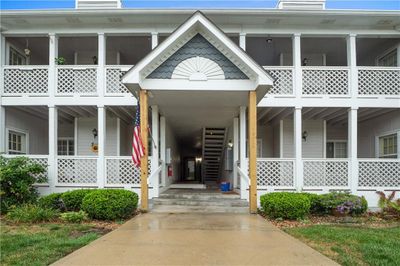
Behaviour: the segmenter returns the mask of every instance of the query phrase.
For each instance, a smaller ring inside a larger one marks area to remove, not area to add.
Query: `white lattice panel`
[[[58,68],[57,73],[58,73],[57,78],[58,82],[57,83],[57,92],[61,94],[92,94],[96,93],[97,89],[97,68],[82,68],[84,69],[76,68]]]
[[[359,187],[400,187],[400,160],[386,161],[387,160],[375,161],[359,161]]]
[[[263,160],[257,159],[257,186],[294,186],[294,161],[268,160]]]
[[[107,69],[106,70],[106,92],[109,93],[129,93],[129,91],[127,88],[121,81],[122,76],[127,72],[117,68],[109,68]]]
[[[269,94],[293,94],[293,74],[291,69],[268,69],[267,72],[275,79],[273,85],[272,89],[267,93]]]
[[[348,161],[342,161],[315,160],[311,161],[304,161],[303,167],[304,175],[304,186],[309,187],[319,187],[332,186],[337,187],[348,186]]]
[[[400,95],[400,69],[394,70],[364,70],[358,70],[358,89],[360,95]]]
[[[4,94],[48,94],[48,68],[37,68],[27,69],[21,68],[22,69],[12,68],[4,68]]]
[[[140,168],[135,167],[132,162],[132,158],[106,158],[106,184],[113,185],[121,184],[125,185],[127,184],[131,185],[136,184],[140,184]],[[151,162],[149,159],[148,170],[150,176]]]
[[[58,158],[58,183],[69,184],[97,184],[97,158]]]
[[[349,85],[348,80],[348,70],[336,70],[314,69],[304,69],[302,73],[303,73],[302,81],[303,83],[303,94],[308,95],[345,95],[349,93],[348,88]]]

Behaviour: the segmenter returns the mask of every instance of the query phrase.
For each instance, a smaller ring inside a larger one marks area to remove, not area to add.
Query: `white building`
[[[152,136],[149,140],[149,198],[158,197],[159,193],[180,182],[197,187],[219,181],[230,181],[243,199],[249,199],[249,183],[253,183],[250,195],[259,195],[272,191],[309,191],[319,193],[335,190],[348,191],[366,197],[371,207],[377,206],[377,191],[400,190],[400,11],[384,11],[326,10],[324,1],[279,1],[276,9],[226,10],[206,10],[201,13],[194,10],[143,10],[122,8],[119,0],[100,1],[78,0],[76,9],[62,10],[1,11],[1,66],[0,151],[10,157],[23,154],[47,166],[48,183],[38,185],[43,194],[85,187],[122,187],[147,194],[140,181],[140,171],[132,166],[130,154],[133,123],[137,101],[134,95],[140,91],[149,96],[149,120]]]

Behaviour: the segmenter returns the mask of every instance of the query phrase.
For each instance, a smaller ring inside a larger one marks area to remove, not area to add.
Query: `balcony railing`
[[[257,158],[257,186],[262,187],[294,188],[295,184],[294,171],[295,159],[286,159],[264,158]]]
[[[348,159],[304,159],[303,162],[303,180],[305,188],[312,188],[316,187],[319,188],[323,187],[336,188],[349,188],[349,180],[348,176],[349,170],[349,163]]]
[[[349,68],[345,67],[303,67],[302,70],[303,95],[348,95],[350,90],[349,89]]]
[[[400,67],[388,68],[390,67],[359,67],[358,70],[358,95],[400,95]]]
[[[4,85],[4,89],[3,94],[6,96],[19,96],[28,94],[37,96],[42,95],[48,95],[48,66],[4,66],[3,69]]]
[[[105,71],[106,75],[106,94],[114,95],[130,93],[126,86],[122,84],[121,80],[122,76],[133,66],[107,66]]]
[[[376,187],[390,189],[390,188],[397,189],[400,187],[400,159],[359,159],[359,176],[358,183],[359,187],[366,188],[372,188]]]
[[[91,156],[57,156],[57,184],[60,185],[88,186],[97,186],[97,166],[98,158]]]
[[[264,66],[264,69],[269,73],[271,77],[275,79],[274,84],[272,88],[268,93],[268,94],[275,95],[292,95],[294,94],[294,90],[293,81],[294,80],[293,73],[294,75],[293,67],[279,67],[273,66],[275,67]]]
[[[57,66],[57,95],[93,95],[97,94],[97,66]]]

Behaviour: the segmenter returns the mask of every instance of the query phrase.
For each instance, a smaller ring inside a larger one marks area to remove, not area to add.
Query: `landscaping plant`
[[[321,214],[328,214],[351,215],[357,215],[362,214],[366,212],[368,208],[367,202],[364,197],[359,197],[355,195],[352,195],[348,193],[340,192],[330,192],[332,193],[324,194],[319,196],[318,206],[317,208]]]
[[[138,199],[138,195],[133,192],[121,189],[104,189],[100,190],[96,190],[92,192],[87,194],[84,198],[82,204],[82,210],[88,213],[89,217],[96,219],[103,220],[113,220],[122,218],[126,218],[132,215],[137,207]]]
[[[260,202],[262,210],[266,215],[272,218],[295,219],[302,219],[309,214],[311,203],[309,197],[301,193],[281,192],[275,192],[262,195],[260,198]]]
[[[49,208],[44,208],[36,205],[30,204],[26,204],[21,206],[10,208],[6,216],[6,219],[13,222],[20,223],[30,223],[45,222],[52,221],[58,218],[59,212],[56,210]]]
[[[65,211],[65,205],[61,198],[61,196],[64,194],[62,193],[53,193],[46,196],[40,197],[38,200],[39,207],[40,206],[46,208],[50,208],[62,211]]]
[[[388,197],[384,192],[380,191],[375,192],[378,194],[380,198],[379,197],[378,205],[381,209],[384,214],[387,214],[392,215],[398,218],[400,218],[400,199],[395,200],[395,197],[396,191],[392,191],[392,192]]]
[[[88,220],[88,216],[86,212],[82,211],[78,211],[80,212],[66,212],[61,214],[60,216],[61,220],[66,222],[73,223],[80,223],[86,220]]]
[[[63,202],[67,211],[77,211],[81,210],[82,201],[87,194],[92,192],[96,190],[94,189],[76,189],[78,190],[74,190],[66,192],[65,192],[61,195],[61,199]]]
[[[0,156],[0,207],[1,213],[5,213],[12,207],[27,203],[32,203],[36,201],[38,197],[37,189],[33,185],[34,183],[46,181],[42,175],[45,171],[44,167],[39,164],[33,162],[25,157],[18,157],[9,159],[2,156]]]

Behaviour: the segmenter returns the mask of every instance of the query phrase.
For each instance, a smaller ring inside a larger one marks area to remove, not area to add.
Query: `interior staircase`
[[[160,194],[158,198],[153,198],[152,201],[151,212],[162,213],[249,213],[248,201],[240,199],[240,195],[233,193],[222,193],[217,189],[170,189]]]
[[[227,130],[224,128],[203,128],[202,154],[202,174],[203,180],[206,185],[215,185],[218,180],[220,176],[222,160],[223,153],[226,140],[226,134]]]

